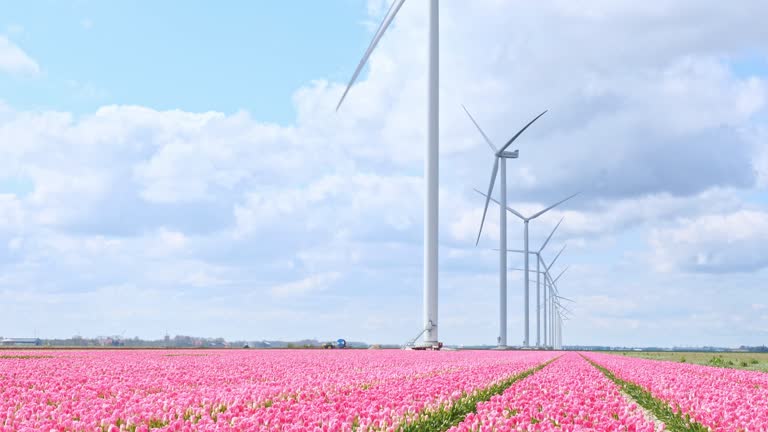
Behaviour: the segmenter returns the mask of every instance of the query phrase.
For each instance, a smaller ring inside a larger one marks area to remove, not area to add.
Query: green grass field
[[[768,372],[768,353],[725,353],[703,352],[643,352],[629,351],[627,352],[618,352],[616,354],[641,358],[677,362],[684,362],[711,366],[715,366]]]

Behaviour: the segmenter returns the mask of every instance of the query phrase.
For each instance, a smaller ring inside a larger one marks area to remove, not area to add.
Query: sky
[[[232,2],[222,6],[200,1],[41,1],[3,2],[0,29],[0,337],[51,337],[122,335],[156,339],[167,333],[250,340],[345,339],[375,343],[403,343],[419,334],[422,320],[423,159],[426,130],[426,2],[408,0],[338,113],[334,106],[389,4],[383,0]],[[495,143],[503,143],[540,111],[550,110],[515,142],[521,157],[508,163],[508,199],[511,207],[530,214],[576,191],[581,195],[530,223],[531,245],[537,248],[560,218],[565,219],[542,256],[548,261],[567,244],[553,271],[568,269],[558,285],[561,294],[575,301],[562,335],[565,344],[636,346],[759,345],[768,343],[768,29],[761,21],[768,11],[766,1],[680,0],[675,2],[443,0],[440,5],[440,181],[439,338],[447,344],[495,344],[498,333],[498,207],[491,207],[479,246],[474,246],[484,201],[472,188],[487,188],[493,155],[460,107],[464,104]],[[519,271],[509,270],[508,343],[523,342],[523,283]],[[522,246],[522,224],[509,216],[509,246]],[[520,267],[521,256],[509,255],[509,267]]]

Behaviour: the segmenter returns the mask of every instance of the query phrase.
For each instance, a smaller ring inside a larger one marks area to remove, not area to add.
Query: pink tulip
[[[612,372],[619,378],[636,384],[646,389],[655,397],[667,402],[672,409],[690,417],[695,421],[715,431],[768,431],[768,374],[760,372],[719,368],[692,364],[640,359],[615,355],[588,353],[589,358]]]
[[[501,395],[478,405],[476,414],[467,416],[462,423],[451,429],[451,432],[516,430],[521,431],[651,431],[664,430],[645,418],[641,409],[622,395],[617,386],[576,353],[566,353],[561,357],[538,372],[514,384]]]
[[[422,412],[451,404],[459,398],[531,368],[553,357],[552,353],[530,352],[413,352],[389,350],[279,351],[35,351],[36,358],[7,358],[0,360],[0,431],[78,430],[89,431],[120,431],[134,428],[138,431],[260,431],[275,430],[298,431],[350,431],[354,427],[392,430],[403,422],[413,421]],[[24,355],[29,353],[4,351],[5,356]]]

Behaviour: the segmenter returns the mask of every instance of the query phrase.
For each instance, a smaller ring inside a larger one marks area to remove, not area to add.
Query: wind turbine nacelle
[[[515,150],[513,151],[506,151],[502,152],[501,156],[505,158],[510,158],[515,159],[513,158],[518,158],[519,154],[519,150]]]

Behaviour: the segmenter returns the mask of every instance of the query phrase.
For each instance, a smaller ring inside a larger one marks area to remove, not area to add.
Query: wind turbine
[[[559,312],[554,308],[557,306],[562,309],[566,309],[559,303],[559,292],[557,288],[557,282],[563,275],[567,271],[569,267],[564,268],[558,276],[552,279],[547,268],[547,276],[550,282],[549,284],[550,296],[549,300],[550,314],[550,343],[554,349],[555,346],[556,330],[555,326],[557,317],[555,316],[556,311],[559,317]],[[549,265],[550,269],[556,259]],[[573,301],[568,299],[566,300]]]
[[[572,312],[564,306],[557,300],[553,300],[552,321],[552,329],[551,333],[552,337],[552,349],[562,349],[562,324],[564,318],[566,321]]]
[[[433,347],[439,346],[438,337],[438,220],[439,138],[439,19],[438,0],[429,0],[428,65],[428,75],[427,98],[428,102],[427,119],[427,142],[425,158],[425,184],[426,190],[424,236],[424,277],[423,290],[424,312],[423,323],[424,344]],[[406,0],[395,0],[391,5],[353,74],[336,107],[337,111],[382,37]]]
[[[577,192],[534,214],[528,217],[523,216],[522,214],[506,205],[505,208],[524,222],[524,265],[525,269],[524,276],[524,346],[529,347],[529,260],[528,227],[530,221],[535,219],[552,209],[578,195],[579,193]],[[501,205],[498,201],[476,189],[475,191],[498,204]]]
[[[542,273],[540,264],[542,263],[541,254],[564,219],[564,216],[555,226],[541,247],[535,252],[528,252],[536,256],[536,284],[537,290],[536,303],[537,307],[536,314],[537,323],[536,338],[536,346],[541,347],[541,318],[542,310],[540,277]],[[508,249],[508,252],[523,253],[526,251],[522,250]],[[546,322],[546,308],[544,308],[544,319]],[[546,290],[543,296],[545,296],[544,300],[546,303]],[[545,291],[546,289],[546,275],[545,277]],[[546,334],[546,323],[544,331]]]
[[[546,304],[547,298],[546,294],[547,284],[547,277],[546,266],[545,271],[541,271],[538,264],[540,260],[539,252],[532,251],[528,253],[537,256],[537,270],[529,270],[528,273],[536,273],[537,285],[537,341],[536,346],[540,348],[540,323],[539,319],[543,308],[544,315],[544,344],[546,347],[546,310],[547,306]],[[538,294],[540,277],[544,273],[544,284],[545,290],[544,299],[545,305],[540,304],[540,299]],[[509,270],[524,272],[526,271],[521,268],[513,268],[509,268]],[[514,250],[510,249],[509,252],[524,253],[524,250]]]
[[[567,246],[565,244],[548,266],[539,255],[540,262],[544,268],[545,279],[544,280],[543,317],[543,321],[544,345],[547,346],[547,341],[552,342],[551,333],[552,310],[551,305],[551,294],[548,300],[548,293],[551,289],[549,284],[552,280],[550,270]],[[548,309],[550,312],[549,320],[547,314]],[[550,332],[548,332],[548,327],[549,325]]]
[[[562,327],[564,321],[570,320],[570,316],[571,312],[566,308],[559,303],[557,303],[558,308],[557,311],[557,323],[558,325],[555,332],[556,337],[555,339],[556,349],[562,349]],[[566,313],[560,313],[564,311]]]
[[[563,300],[576,303],[574,300],[561,296],[556,290],[556,283],[569,267],[567,267],[553,280],[549,271],[565,248],[565,244],[557,255],[548,266],[542,260],[539,252],[529,252],[529,254],[536,255],[538,260],[544,268],[542,272],[537,264],[537,270],[529,270],[529,273],[537,273],[537,282],[540,275],[544,274],[544,303],[537,305],[538,312],[543,311],[543,324],[544,346],[547,347],[548,335],[548,325],[547,310],[550,306],[551,302],[556,300],[559,305],[559,300]],[[524,269],[511,267],[509,270],[524,272]],[[522,253],[522,250],[508,250],[512,252]],[[551,291],[551,286],[555,286],[555,291]],[[537,341],[537,347],[541,346]],[[548,297],[549,290],[551,292]]]
[[[501,148],[496,147],[463,104],[462,107],[465,112],[491,149],[494,154],[494,161],[487,196],[491,196],[495,184],[496,176],[500,169],[500,195],[501,199],[500,212],[500,237],[499,256],[500,260],[499,271],[499,301],[500,305],[499,320],[499,334],[498,343],[500,348],[507,346],[507,274],[507,223],[505,210],[507,200],[506,185],[506,159],[517,159],[519,154],[519,150],[510,151],[506,150],[528,127],[547,112],[546,110],[532,120],[520,130]],[[487,197],[476,242],[476,246],[478,246],[488,208],[489,200]]]

